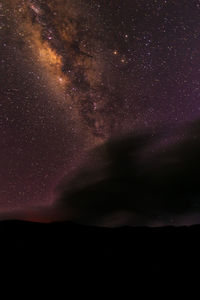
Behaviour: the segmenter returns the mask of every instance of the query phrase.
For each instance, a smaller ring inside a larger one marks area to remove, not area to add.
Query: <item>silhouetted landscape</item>
[[[55,278],[59,275],[64,281],[71,277],[75,280],[85,280],[87,276],[91,277],[102,274],[104,278],[122,277],[128,274],[129,279],[140,276],[145,277],[162,275],[164,276],[170,274],[170,277],[182,275],[184,276],[194,269],[200,267],[200,260],[199,256],[200,250],[199,240],[200,230],[200,226],[184,227],[175,228],[175,227],[152,228],[144,227],[133,227],[109,228],[85,226],[68,222],[64,223],[54,223],[48,224],[32,223],[20,221],[6,221],[0,223],[0,229],[1,243],[0,252],[2,260],[1,266],[9,273],[23,271],[24,275],[29,274],[36,274],[36,278],[41,277],[45,280],[46,276]]]

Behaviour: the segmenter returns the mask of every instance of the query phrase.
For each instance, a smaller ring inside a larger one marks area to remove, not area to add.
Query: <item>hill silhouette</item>
[[[156,276],[160,274],[174,276],[182,273],[185,274],[194,267],[199,268],[200,264],[199,254],[200,246],[198,242],[200,231],[200,226],[182,227],[167,227],[159,228],[135,227],[107,228],[81,225],[68,222],[46,224],[38,223],[33,223],[22,221],[6,221],[0,223],[0,229],[1,243],[0,252],[2,260],[1,265],[2,270],[6,270],[10,273],[23,270],[24,274],[36,273],[36,277],[41,276],[45,281],[45,276],[54,277],[60,276],[64,282],[74,276],[80,280],[87,276],[85,272],[89,272],[90,276],[94,276],[102,274],[103,278],[116,276],[119,277],[125,273],[132,272],[130,276],[148,276],[152,275]]]

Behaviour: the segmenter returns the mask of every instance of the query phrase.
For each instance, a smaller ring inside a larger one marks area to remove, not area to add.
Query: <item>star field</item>
[[[0,209],[8,212],[40,205],[48,206],[55,200],[54,189],[62,176],[78,166],[87,151],[113,137],[122,136],[126,133],[151,129],[153,135],[155,126],[166,126],[170,131],[178,124],[196,120],[200,115],[200,41],[200,0],[194,0],[122,0],[93,0],[56,0],[52,1],[38,0],[9,0],[0,2],[0,66],[1,70],[0,85],[0,162],[1,166],[0,181]]]

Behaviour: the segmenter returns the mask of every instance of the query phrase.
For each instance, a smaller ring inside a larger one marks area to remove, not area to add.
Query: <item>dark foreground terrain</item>
[[[68,222],[64,223],[60,223],[44,224],[19,221],[8,221],[0,223],[0,246],[1,270],[4,274],[17,276],[22,272],[28,279],[30,275],[35,277],[35,281],[38,277],[45,278],[64,278],[64,282],[68,278],[76,280],[81,278],[86,280],[87,276],[94,277],[97,275],[103,278],[117,278],[126,276],[128,274],[129,280],[134,276],[143,278],[153,276],[157,277],[168,275],[177,277],[181,275],[187,275],[200,268],[200,246],[199,242],[200,232],[200,226],[185,227],[175,228],[171,227],[157,228],[150,228],[140,227],[136,228],[126,227],[113,229],[84,226]]]

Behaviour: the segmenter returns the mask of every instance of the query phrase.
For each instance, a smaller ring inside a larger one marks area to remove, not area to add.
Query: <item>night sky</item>
[[[2,217],[6,214],[12,216],[22,211],[21,219],[42,220],[41,213],[46,209],[53,219],[59,219],[59,213],[55,216],[53,208],[57,200],[57,187],[64,178],[68,180],[73,172],[78,169],[92,149],[100,147],[111,140],[135,133],[140,134],[149,130],[152,138],[156,135],[157,128],[165,128],[165,135],[162,141],[158,143],[163,151],[173,138],[171,134],[180,126],[184,126],[190,122],[196,122],[200,117],[200,0],[90,0],[7,0],[0,2],[0,131],[0,210]],[[175,138],[177,146],[185,137],[185,130],[181,129]]]

